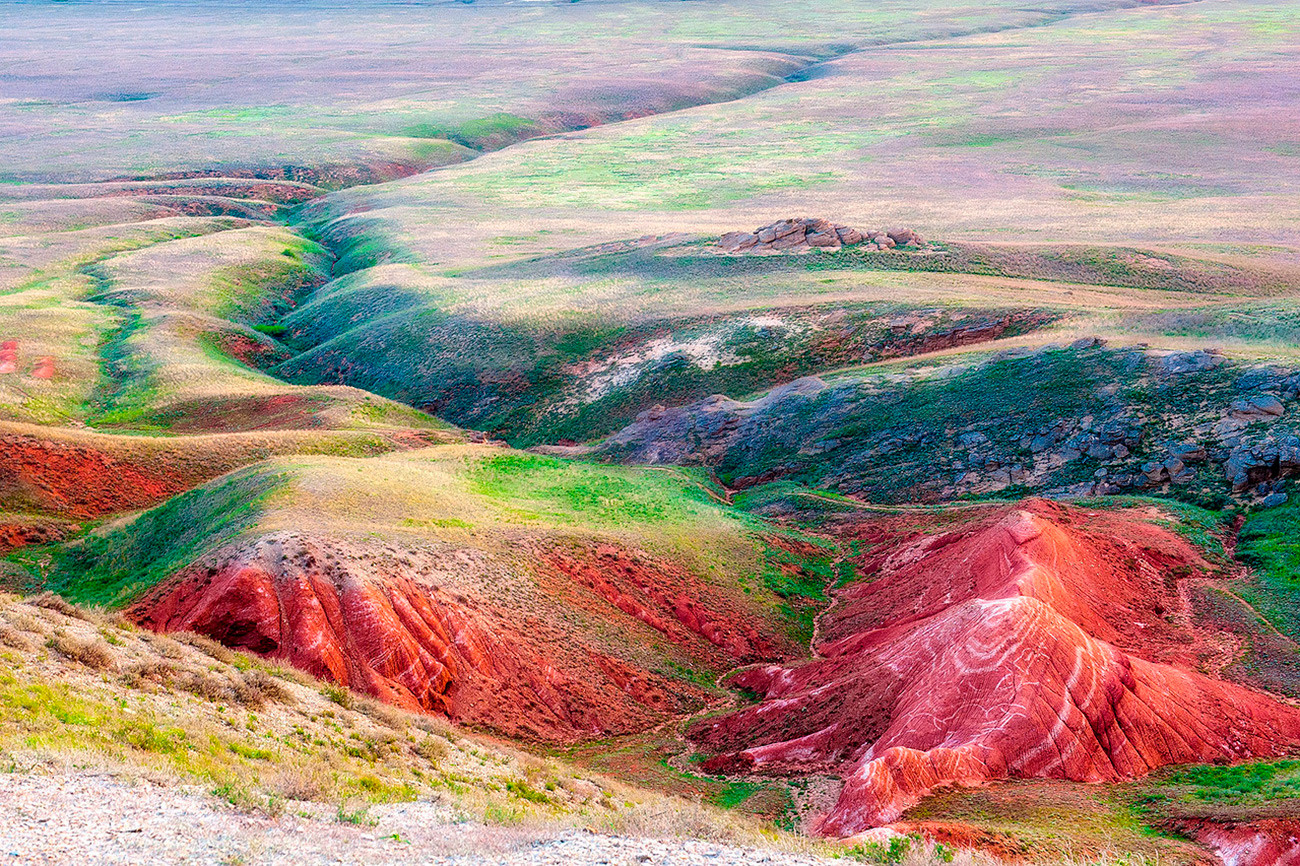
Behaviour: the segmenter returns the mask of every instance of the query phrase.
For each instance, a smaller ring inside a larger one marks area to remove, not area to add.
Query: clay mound
[[[278,533],[216,555],[210,565],[191,566],[130,607],[129,617],[157,631],[195,631],[234,647],[285,660],[311,673],[409,709],[442,714],[457,722],[529,739],[560,742],[635,732],[704,706],[704,689],[654,672],[654,656],[640,658],[602,640],[605,635],[629,634],[623,648],[647,646],[646,625],[668,638],[676,649],[721,668],[776,655],[771,643],[741,624],[735,611],[709,611],[693,600],[700,595],[687,573],[611,545],[536,552],[536,580],[550,593],[551,611],[520,603],[504,588],[511,578],[476,551],[367,550],[355,543]],[[599,635],[580,628],[570,611],[595,611],[603,618]],[[464,575],[477,574],[488,593],[465,587]]]
[[[823,622],[818,660],[796,667],[763,666],[734,676],[733,685],[759,693],[761,704],[697,725],[689,735],[716,756],[704,765],[713,771],[839,772],[847,782],[833,810],[818,823],[820,832],[844,837],[896,819],[933,789],[947,784],[973,785],[996,779],[1041,777],[1091,782],[1118,781],[1176,763],[1225,761],[1300,752],[1300,711],[1261,693],[1216,680],[1152,658],[1185,659],[1190,626],[1175,625],[1185,613],[1179,606],[1175,573],[1192,573],[1196,554],[1172,534],[1138,521],[1033,502],[1023,509],[1000,511],[957,531],[898,545],[881,560],[879,578],[849,587]],[[1104,535],[1085,533],[1072,524],[1083,518],[1110,531]]]
[[[10,341],[0,342],[0,374],[11,374],[17,371],[18,345],[17,341]]]
[[[721,251],[731,253],[755,253],[789,251],[805,252],[814,249],[834,250],[846,246],[865,244],[871,248],[882,250],[903,246],[920,247],[924,242],[920,235],[911,229],[900,228],[885,230],[861,230],[822,219],[805,217],[782,220],[749,232],[737,231],[724,234],[716,245]]]

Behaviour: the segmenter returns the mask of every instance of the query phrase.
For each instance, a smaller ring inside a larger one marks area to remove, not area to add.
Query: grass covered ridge
[[[283,489],[289,477],[264,466],[236,471],[210,484],[182,494],[141,515],[107,525],[67,544],[21,549],[8,556],[9,568],[18,567],[34,587],[51,590],[77,603],[118,608],[188,564],[251,531],[276,492]]]

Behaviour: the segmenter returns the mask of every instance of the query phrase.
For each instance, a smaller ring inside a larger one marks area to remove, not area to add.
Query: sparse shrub
[[[448,741],[438,736],[428,736],[412,744],[412,751],[427,761],[434,767],[439,767],[449,754],[450,748]]]
[[[665,838],[692,838],[718,842],[737,842],[736,831],[718,815],[697,801],[686,804],[667,802],[633,804],[632,808],[618,809],[606,791],[602,806],[611,812],[602,823],[601,830],[629,835]]]
[[[286,667],[277,665],[266,669],[268,674],[279,679],[291,682],[307,687],[311,688],[315,687],[317,680],[304,672],[292,667]]]
[[[275,756],[273,752],[245,745],[238,742],[232,742],[227,745],[231,752],[235,754],[250,760],[258,760],[267,761],[272,760]]]
[[[129,688],[149,690],[150,687],[170,687],[179,672],[170,662],[156,660],[136,663],[126,669],[121,678],[123,684]]]
[[[515,826],[522,822],[525,814],[521,807],[505,804],[488,804],[484,810],[483,822],[490,825],[507,826]]]
[[[178,660],[185,658],[185,653],[181,645],[167,636],[159,635],[154,642],[154,646],[158,653],[166,658]]]
[[[41,634],[45,634],[45,628],[38,619],[27,614],[21,614],[12,618],[11,622],[15,628],[27,632]]]
[[[85,620],[89,619],[88,615],[55,593],[48,591],[26,600],[31,604],[37,607],[58,613],[70,618]]]
[[[410,717],[411,725],[427,733],[439,736],[450,743],[455,733],[454,729],[445,719],[430,715],[421,714]]]
[[[188,675],[178,680],[177,685],[184,690],[210,703],[236,703],[238,698],[228,679],[204,672],[191,671]]]
[[[87,642],[57,631],[54,635],[47,640],[45,645],[64,656],[94,670],[106,670],[114,665],[115,657],[111,649],[101,641],[91,640]]]
[[[346,689],[334,684],[325,684],[321,690],[321,694],[328,700],[346,709],[352,709],[354,700],[352,693]]]
[[[32,647],[31,643],[16,629],[4,624],[0,624],[0,644],[26,652],[31,651]]]
[[[382,702],[369,699],[357,700],[354,708],[380,723],[388,727],[396,729],[404,729],[406,725],[406,718],[400,710]]]
[[[253,669],[242,673],[241,702],[248,706],[261,705],[269,703],[294,704],[295,700],[291,691],[273,676],[259,669]]]
[[[322,798],[330,788],[330,781],[321,767],[313,765],[311,766],[293,766],[282,768],[268,779],[268,788],[281,797],[292,800],[307,801]]]
[[[548,804],[552,801],[546,794],[533,788],[524,779],[517,779],[507,782],[506,788],[513,796],[537,804]]]
[[[235,653],[220,643],[206,636],[191,632],[178,632],[171,635],[175,640],[199,650],[219,662],[226,664],[233,664],[235,657]]]
[[[845,850],[845,856],[864,863],[879,864],[883,866],[887,864],[901,864],[912,849],[913,840],[909,837],[899,836],[893,836],[887,842],[878,842],[866,841]]]

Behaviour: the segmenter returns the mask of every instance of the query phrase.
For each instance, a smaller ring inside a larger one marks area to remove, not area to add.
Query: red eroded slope
[[[81,518],[91,517],[138,508],[159,502],[219,473],[221,469],[207,474],[186,473],[181,465],[144,465],[133,462],[124,454],[113,454],[104,450],[18,434],[0,434],[0,495],[45,511]]]
[[[1300,711],[1269,696],[1193,672],[1197,650],[1208,638],[1194,629],[1176,583],[1203,564],[1194,549],[1169,531],[1120,515],[1032,501],[1019,509],[994,509],[955,531],[903,542],[877,559],[878,575],[845,588],[819,625],[818,659],[796,667],[758,666],[733,677],[733,685],[759,693],[760,704],[696,725],[689,735],[714,756],[705,768],[724,771],[833,771],[847,780],[836,805],[819,823],[821,833],[845,836],[894,819],[936,787],[1015,777],[1041,777],[1100,782],[1137,776],[1171,763],[1220,761],[1300,751]]]
[[[681,653],[719,669],[776,655],[774,640],[760,636],[761,625],[740,609],[705,605],[698,580],[683,570],[610,545],[538,551],[533,575],[520,575],[514,565],[497,564],[476,551],[366,550],[361,544],[278,533],[218,555],[213,564],[191,566],[135,604],[128,613],[135,621],[158,631],[193,630],[229,645],[285,660],[314,674],[413,710],[434,712],[513,736],[557,742],[636,731],[703,706],[704,690],[653,671],[665,667],[663,653]],[[530,595],[533,578],[543,592],[540,598]],[[658,635],[669,642],[652,652]]]
[[[1212,849],[1226,866],[1300,866],[1300,819],[1264,819],[1255,821],[1236,823],[1203,822],[1200,826],[1179,827]]]

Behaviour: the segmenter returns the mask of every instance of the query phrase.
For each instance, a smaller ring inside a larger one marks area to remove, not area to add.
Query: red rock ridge
[[[847,781],[836,804],[817,826],[824,834],[846,836],[895,820],[930,791],[947,784],[974,785],[995,779],[1040,777],[1099,782],[1135,777],[1172,763],[1224,761],[1300,751],[1300,711],[1264,694],[1191,672],[1194,637],[1170,571],[1179,564],[1189,572],[1199,559],[1185,542],[1147,523],[1045,503],[1029,503],[1022,509],[1001,509],[961,530],[902,544],[884,558],[878,578],[847,587],[821,623],[818,659],[796,667],[764,666],[741,672],[732,683],[760,694],[760,704],[695,726],[689,735],[714,756],[704,767],[713,771],[839,772]]]
[[[499,573],[499,567],[457,552],[449,565],[468,573],[497,567],[498,594],[474,597],[448,586],[437,575],[450,566],[424,558],[418,551],[367,553],[357,544],[278,533],[219,554],[211,565],[192,565],[133,605],[127,614],[138,623],[159,631],[195,631],[230,645],[284,660],[313,674],[412,710],[436,713],[511,736],[560,742],[636,731],[702,707],[705,693],[696,686],[654,672],[650,664],[619,654],[557,612],[566,611],[565,597],[598,612],[611,629],[643,635],[644,622],[696,657],[718,662],[719,669],[741,660],[772,656],[771,642],[724,623],[730,618],[674,599],[690,592],[689,575],[662,564],[652,578],[636,576],[654,563],[612,546],[605,546],[594,557],[606,575],[595,592],[546,563],[560,563],[565,571],[585,573],[578,548],[541,555],[536,579],[547,590],[566,587],[570,595],[550,598],[550,611],[519,605],[503,587],[518,576]],[[633,577],[642,584],[660,583],[650,594],[634,590]]]

